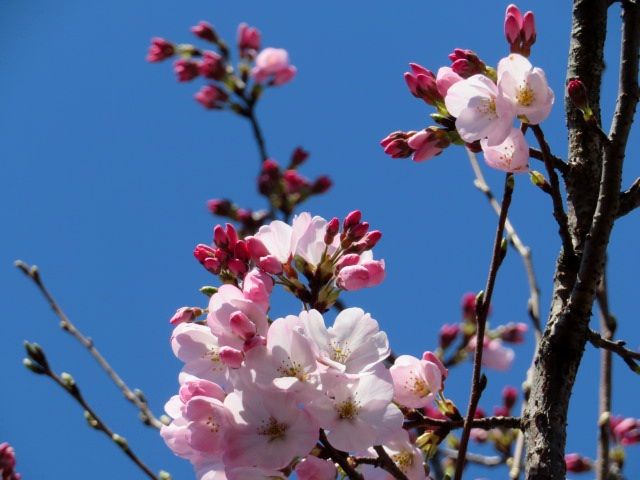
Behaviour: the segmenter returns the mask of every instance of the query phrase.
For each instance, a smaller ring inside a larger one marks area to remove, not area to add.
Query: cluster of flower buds
[[[529,10],[523,15],[516,5],[512,4],[507,7],[505,16],[504,27],[505,36],[510,46],[511,53],[517,53],[527,57],[530,55],[531,48],[536,40],[536,31],[534,14]]]
[[[640,419],[632,418],[633,417],[626,418],[619,416],[612,416],[610,419],[610,426],[615,442],[623,446],[627,446],[640,443]]]
[[[299,147],[293,151],[289,165],[284,170],[274,159],[268,159],[263,162],[258,179],[258,189],[261,194],[268,198],[273,207],[288,216],[293,212],[295,208],[311,196],[327,192],[332,186],[331,179],[327,176],[323,175],[311,181],[299,173],[298,168],[309,156],[308,152]]]
[[[19,480],[23,477],[19,473],[15,472],[16,459],[13,447],[8,442],[0,443],[0,478],[3,480]]]
[[[590,471],[593,469],[593,462],[588,458],[576,453],[565,454],[565,462],[567,471],[574,473],[582,473]]]
[[[263,224],[268,215],[267,211],[254,211],[242,208],[236,205],[227,199],[212,199],[207,201],[207,209],[214,215],[230,219],[238,224],[238,235],[242,238],[248,235],[255,233],[259,227]]]
[[[225,281],[237,279],[243,279],[249,270],[251,258],[247,244],[244,240],[240,239],[237,231],[232,224],[227,223],[225,227],[218,225],[214,226],[213,238],[213,242],[211,246],[202,244],[197,245],[194,251],[194,255],[199,262],[210,272],[221,277]]]
[[[474,152],[483,151],[486,163],[491,167],[508,172],[528,172],[529,148],[521,129],[514,126],[514,120],[535,125],[543,121],[549,114],[554,101],[554,95],[542,70],[533,66],[526,57],[535,39],[534,17],[531,12],[521,15],[516,6],[512,5],[507,9],[508,39],[512,39],[513,29],[517,27],[517,42],[510,43],[512,53],[498,62],[497,69],[488,66],[471,50],[456,49],[449,57],[452,63],[450,67],[441,67],[436,74],[417,64],[410,64],[411,70],[404,75],[411,94],[437,109],[431,116],[441,127],[432,126],[418,132],[394,132],[381,141],[384,152],[394,158],[405,158],[411,156],[416,161],[423,161],[434,157],[451,144],[464,144]]]
[[[288,53],[282,49],[266,48],[261,51],[261,35],[258,30],[243,23],[239,26],[237,44],[240,62],[235,68],[229,63],[230,49],[209,23],[203,21],[191,28],[191,32],[198,38],[212,45],[216,50],[202,49],[190,44],[174,44],[162,38],[153,38],[147,57],[148,62],[159,62],[176,56],[180,57],[174,62],[174,71],[179,82],[188,82],[200,77],[208,82],[193,96],[205,109],[218,109],[229,108],[240,114],[246,114],[247,104],[255,102],[261,94],[264,85],[281,85],[288,82],[295,76],[296,68],[289,64]],[[232,93],[237,95],[242,103],[234,103],[231,99]],[[248,88],[248,82],[251,77],[254,82],[253,88]]]

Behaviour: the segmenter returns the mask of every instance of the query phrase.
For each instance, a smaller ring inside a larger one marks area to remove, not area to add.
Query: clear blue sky
[[[331,218],[359,207],[371,224],[385,233],[376,253],[387,260],[388,278],[381,287],[344,296],[347,303],[368,309],[389,334],[394,351],[417,355],[436,346],[439,325],[459,320],[459,298],[465,291],[483,289],[496,219],[483,197],[472,187],[472,174],[463,150],[454,148],[426,164],[390,160],[382,154],[377,142],[392,130],[426,127],[430,110],[408,94],[402,76],[409,61],[437,70],[453,47],[472,48],[493,65],[508,51],[502,32],[504,2],[358,2],[171,2],[11,0],[3,3],[0,19],[0,100],[1,202],[0,305],[4,326],[0,339],[3,391],[0,401],[0,439],[14,443],[25,480],[143,478],[127,459],[100,434],[89,430],[78,407],[47,379],[34,377],[21,366],[23,339],[42,343],[55,369],[72,372],[91,403],[154,469],[166,468],[179,480],[192,477],[189,464],[172,456],[156,433],[137,424],[135,412],[81,348],[58,329],[56,320],[33,286],[11,266],[16,257],[39,265],[46,281],[74,321],[89,334],[130,385],[143,389],[157,413],[176,390],[179,365],[170,352],[168,319],[177,307],[204,301],[197,289],[211,279],[191,256],[194,244],[209,241],[214,220],[203,207],[208,198],[230,196],[256,208],[264,205],[253,184],[259,159],[246,122],[227,113],[205,111],[191,99],[197,85],[177,85],[169,64],[151,65],[144,61],[150,37],[158,35],[178,41],[191,41],[188,27],[205,18],[233,43],[237,24],[244,20],[261,28],[265,46],[287,47],[299,73],[293,84],[268,92],[258,110],[271,156],[284,162],[294,147],[301,144],[313,154],[303,172],[311,177],[328,172],[336,183],[330,194],[307,203],[312,212]],[[571,2],[528,2],[520,7],[536,9],[539,33],[531,61],[545,70],[558,100],[545,129],[555,154],[567,155],[562,103]],[[519,176],[511,216],[524,242],[531,245],[542,292],[542,312],[547,313],[553,268],[559,244],[548,198]],[[610,254],[611,306],[618,318],[620,336],[640,345],[637,317],[638,213],[618,222]],[[588,346],[573,395],[567,449],[595,456],[598,352]],[[526,321],[527,286],[519,257],[511,251],[500,274],[491,322]],[[614,412],[638,416],[639,380],[616,358]],[[532,351],[531,338],[520,348],[512,372],[489,374],[489,385],[481,404],[489,411],[506,383],[520,385]],[[603,101],[606,126],[612,114],[620,23],[613,7]],[[452,371],[446,394],[466,409],[470,365]],[[625,174],[626,186],[638,175],[636,153],[640,137],[633,131]],[[640,459],[629,460],[628,478],[640,478]],[[477,477],[504,478],[504,472],[476,470]],[[495,188],[503,181],[499,172],[486,172]],[[288,313],[276,302],[273,315]]]

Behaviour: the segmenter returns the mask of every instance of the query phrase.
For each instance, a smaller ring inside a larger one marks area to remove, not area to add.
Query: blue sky
[[[170,352],[168,319],[176,307],[204,302],[197,289],[212,280],[191,256],[194,244],[209,241],[215,221],[204,207],[207,198],[230,197],[256,209],[264,206],[253,185],[259,159],[247,122],[228,113],[206,112],[191,99],[198,86],[177,84],[169,64],[151,65],[144,61],[150,37],[159,35],[179,42],[192,40],[188,28],[202,18],[212,22],[223,37],[234,42],[236,25],[243,20],[262,29],[264,46],[287,47],[299,73],[292,84],[268,92],[258,109],[271,156],[284,162],[295,146],[302,145],[313,154],[303,171],[310,177],[329,172],[336,185],[329,194],[308,202],[308,210],[326,217],[341,216],[357,207],[384,236],[375,253],[387,260],[388,278],[381,287],[344,296],[347,303],[369,310],[389,335],[394,351],[417,355],[436,346],[439,325],[458,320],[460,295],[484,287],[496,217],[472,184],[473,177],[463,150],[453,148],[424,165],[385,158],[377,142],[391,130],[424,128],[431,110],[408,94],[402,76],[411,61],[435,70],[447,62],[447,54],[455,47],[472,48],[492,65],[508,52],[502,33],[503,1],[403,2],[401,6],[386,3],[306,2],[169,2],[5,1],[0,19],[0,68],[2,179],[0,219],[4,228],[0,260],[0,309],[4,314],[0,351],[5,394],[0,397],[0,439],[13,442],[24,479],[142,478],[128,460],[101,435],[88,429],[81,411],[47,379],[33,377],[21,365],[24,339],[43,344],[55,369],[72,373],[92,404],[156,471],[163,467],[179,479],[191,477],[189,464],[171,455],[155,432],[138,425],[135,413],[78,344],[58,330],[57,321],[31,284],[11,266],[16,257],[39,265],[48,284],[73,320],[90,336],[130,385],[143,389],[156,413],[176,390],[179,365]],[[570,2],[528,2],[520,7],[536,9],[539,37],[530,60],[546,71],[557,100],[551,117],[543,126],[555,154],[567,155],[562,101],[570,23]],[[521,175],[517,180],[511,217],[524,242],[531,246],[542,293],[542,313],[547,313],[554,264],[559,245],[549,199]],[[632,213],[617,224],[610,253],[611,306],[619,321],[619,334],[634,346],[640,344],[635,292],[640,259],[637,254],[638,216]],[[595,456],[598,352],[588,346],[573,397],[567,449]],[[491,320],[494,324],[526,320],[527,286],[519,257],[511,251],[500,273]],[[505,384],[520,385],[533,349],[530,337],[509,373],[492,373],[481,405],[490,411]],[[637,416],[638,379],[616,358],[614,412]],[[603,95],[604,126],[609,125],[615,93],[619,21],[613,7]],[[466,409],[470,364],[451,372],[446,395]],[[639,174],[632,153],[624,174],[626,186]],[[640,477],[640,460],[628,460],[628,478]],[[489,182],[499,191],[503,174],[485,171]],[[476,476],[503,478],[504,472],[475,470]],[[628,151],[637,153],[640,138],[634,130]],[[274,303],[273,316],[287,313],[283,303]]]

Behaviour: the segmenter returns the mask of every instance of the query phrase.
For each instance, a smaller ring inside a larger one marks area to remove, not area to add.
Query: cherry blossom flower
[[[505,371],[510,368],[515,356],[515,352],[510,348],[504,347],[500,339],[495,339],[491,340],[486,337],[485,336],[483,352],[482,363],[485,367],[501,371]],[[468,348],[472,351],[474,351],[476,347],[476,337],[474,337],[469,341]]]
[[[432,403],[437,393],[443,389],[444,378],[446,377],[446,371],[439,360],[434,356],[427,356],[428,360],[424,358],[419,359],[409,355],[401,355],[395,360],[394,365],[390,367],[390,372],[393,379],[394,389],[394,401],[409,408],[422,408]]]
[[[294,395],[271,389],[247,388],[242,391],[236,390],[226,397],[224,404],[232,413],[236,423],[228,432],[226,448],[223,459],[226,467],[254,467],[272,469],[284,468],[297,456],[306,456],[316,443],[318,436],[318,425],[307,412],[298,408]]]
[[[438,90],[440,94],[443,98],[447,95],[449,88],[454,84],[464,79],[450,67],[445,67],[440,68],[437,73],[436,78],[436,85]]]
[[[185,379],[194,378],[207,379],[224,386],[228,386],[228,369],[220,358],[220,345],[217,338],[207,326],[190,323],[179,324],[174,330],[171,339],[171,343],[174,354],[185,363],[181,376]]]
[[[413,151],[412,159],[416,162],[421,162],[432,158],[440,154],[444,148],[448,147],[450,143],[445,131],[441,129],[431,127],[416,133],[408,139],[408,145]]]
[[[295,472],[299,480],[335,480],[337,474],[337,470],[335,464],[328,460],[321,459],[310,454],[297,464],[295,468]]]
[[[615,440],[622,445],[630,445],[640,443],[640,420],[631,417],[623,419],[622,417],[613,417],[611,420],[611,427]]]
[[[221,459],[226,443],[226,433],[233,420],[231,414],[227,409],[219,398],[215,398],[204,396],[194,396],[185,403],[183,417],[188,421],[187,428],[189,433],[188,438],[189,445],[194,449],[207,454],[207,459]]]
[[[281,85],[288,82],[293,79],[297,71],[295,67],[289,64],[289,59],[288,52],[283,49],[278,49],[269,47],[261,51],[257,56],[255,62],[255,66],[251,71],[251,75],[257,83],[262,83],[271,78],[272,85]]]
[[[538,124],[548,117],[554,101],[554,93],[549,87],[543,70],[532,66],[528,59],[521,55],[513,53],[498,62],[498,87],[502,96],[514,104],[516,108],[516,114],[526,122],[532,124]]]
[[[181,323],[189,322],[195,319],[200,316],[203,312],[201,308],[195,307],[180,307],[168,322],[173,325],[177,325]]]
[[[499,94],[498,88],[487,76],[476,74],[464,80],[458,81],[449,87],[445,100],[446,107],[450,114],[456,118],[456,128],[461,138],[466,142],[472,142],[487,138],[490,144],[500,144],[507,136],[511,130],[516,108],[513,103]]]
[[[300,318],[307,336],[312,342],[316,350],[317,360],[324,365],[345,374],[359,375],[371,371],[389,355],[390,350],[386,334],[379,330],[378,322],[360,308],[353,307],[346,309],[339,313],[332,327],[326,328],[322,314],[315,310],[300,313]]]
[[[384,449],[396,465],[406,476],[408,480],[426,480],[423,456],[422,452],[411,442],[407,431],[399,431],[396,435],[382,445]],[[395,477],[385,470],[380,468],[376,468],[372,465],[362,465],[361,471],[367,480],[393,480]],[[369,448],[368,453],[375,456],[377,454],[373,448]]]
[[[347,451],[360,451],[383,442],[402,429],[403,414],[391,401],[393,397],[393,386],[388,370],[382,366],[374,372],[350,378],[334,371],[323,374],[322,381],[326,396],[311,403],[305,407],[317,421],[321,428],[328,430],[327,436],[331,445],[340,450]]]
[[[528,171],[529,148],[527,143],[521,130],[517,128],[512,128],[509,134],[501,143],[493,145],[486,139],[480,141],[486,163],[493,168],[507,172],[520,173]]]
[[[335,269],[339,269],[336,282],[339,287],[345,290],[352,291],[375,286],[381,284],[385,277],[385,264],[384,260],[374,260],[371,252],[367,251],[359,255],[348,255],[342,258],[346,261],[339,261]]]

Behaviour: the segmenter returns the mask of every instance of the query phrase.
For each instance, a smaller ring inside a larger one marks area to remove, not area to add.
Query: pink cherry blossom
[[[515,352],[510,348],[504,347],[501,340],[497,339],[492,340],[485,337],[483,350],[482,365],[488,368],[500,371],[505,371],[510,368],[515,356]],[[471,351],[475,351],[476,339],[474,336],[469,342],[468,347]]]
[[[183,416],[189,422],[187,426],[189,445],[196,450],[207,454],[208,459],[221,459],[226,443],[225,437],[227,430],[233,421],[231,414],[219,399],[205,396],[195,396],[185,403]]]
[[[241,23],[238,27],[237,41],[240,52],[240,56],[243,58],[252,58],[260,48],[261,38],[261,33],[257,28],[251,27],[245,23]]]
[[[485,160],[490,167],[507,172],[520,173],[528,171],[529,148],[527,143],[521,130],[517,128],[512,128],[508,136],[501,143],[493,145],[486,139],[480,141]]]
[[[360,308],[347,308],[338,314],[332,327],[326,328],[322,314],[315,310],[300,313],[300,319],[304,327],[306,336],[311,340],[315,348],[318,361],[334,370],[347,374],[359,375],[371,371],[387,357],[390,351],[387,337],[384,332],[379,331],[378,322]]]
[[[255,303],[264,311],[268,309],[271,291],[272,292],[274,283],[271,277],[257,269],[253,269],[243,278],[242,291],[245,298]]]
[[[189,322],[195,319],[200,316],[203,312],[201,308],[195,307],[180,307],[176,312],[169,321],[171,325],[177,325],[181,323]]]
[[[288,52],[283,49],[278,49],[269,47],[261,51],[256,58],[255,62],[255,66],[251,71],[251,75],[257,83],[262,83],[271,77],[273,85],[281,85],[288,82],[293,79],[297,71],[295,67],[289,64],[289,59]]]
[[[329,460],[321,459],[312,455],[309,455],[296,465],[295,472],[299,480],[335,480],[337,473],[336,465]]]
[[[240,391],[236,390],[225,398],[225,405],[232,413],[236,423],[228,432],[226,448],[223,459],[227,468],[240,467],[253,467],[273,469],[285,468],[296,456],[306,456],[317,442],[319,426],[307,412],[298,408],[294,396],[288,393],[270,389],[262,390],[255,387]]]
[[[171,337],[171,343],[174,354],[185,363],[182,377],[187,378],[198,378],[210,380],[224,386],[228,384],[228,370],[225,364],[220,360],[220,345],[217,338],[207,326],[190,323],[182,323],[175,328]]]
[[[449,88],[454,84],[464,79],[450,68],[452,67],[441,67],[438,71],[436,77],[436,85],[438,90],[440,94],[443,98],[447,95]]]
[[[445,99],[446,106],[450,114],[456,118],[456,128],[461,138],[468,143],[487,138],[491,144],[500,144],[510,132],[515,114],[515,106],[510,100],[500,95],[497,87],[487,76],[477,74],[450,86]]]
[[[375,286],[381,284],[385,277],[385,264],[384,260],[374,260],[371,252],[367,251],[359,255],[347,255],[340,260],[347,259],[340,265],[335,268],[339,269],[336,282],[339,287],[345,290],[352,291]]]
[[[621,418],[612,419],[612,423],[614,426],[612,428],[615,440],[622,445],[630,445],[640,443],[640,420],[630,417],[631,418],[619,419]]]
[[[322,383],[326,396],[311,403],[305,407],[317,421],[321,428],[328,430],[327,436],[332,446],[344,451],[359,451],[383,442],[402,429],[403,414],[391,401],[393,397],[393,386],[388,370],[382,366],[374,372],[350,378],[334,371],[323,374]]]
[[[538,124],[548,117],[554,101],[553,91],[549,88],[544,71],[538,67],[534,68],[527,58],[521,55],[513,53],[498,62],[498,86],[501,96],[507,99],[516,106],[516,115],[524,119],[527,123]]]
[[[425,470],[423,456],[422,452],[411,442],[407,431],[400,430],[397,434],[387,441],[382,445],[384,449],[399,469],[404,473],[408,480],[426,480]],[[385,470],[369,465],[363,465],[361,471],[367,480],[393,480],[395,477]],[[376,456],[377,454],[373,448],[368,449],[369,455]]]
[[[424,359],[419,359],[409,355],[401,355],[395,360],[394,365],[390,368],[390,372],[393,379],[394,389],[394,401],[409,408],[422,408],[432,403],[437,393],[443,389],[444,377],[441,368],[439,360],[436,360],[438,363]]]
[[[218,86],[214,85],[205,85],[193,96],[205,109],[221,109],[228,100],[228,94]]]

